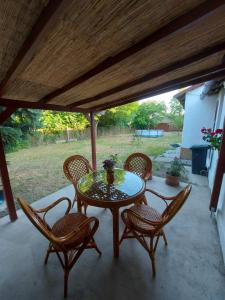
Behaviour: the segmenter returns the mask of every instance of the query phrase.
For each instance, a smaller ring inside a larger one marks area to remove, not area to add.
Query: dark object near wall
[[[206,163],[207,151],[209,147],[206,145],[195,145],[191,147],[192,153],[192,173],[194,174],[205,175],[207,174]]]

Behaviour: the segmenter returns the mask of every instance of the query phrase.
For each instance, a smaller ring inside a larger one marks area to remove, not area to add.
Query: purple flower
[[[109,159],[104,161],[103,162],[103,168],[106,170],[112,169],[115,165],[115,161]]]

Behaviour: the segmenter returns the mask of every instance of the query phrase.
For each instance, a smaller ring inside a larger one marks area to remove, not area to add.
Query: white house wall
[[[219,101],[217,113],[215,124],[215,129],[220,128],[222,129],[225,116],[225,106],[224,93],[224,89],[222,89],[217,97]],[[210,189],[212,190],[214,182],[215,174],[217,165],[218,157],[218,151],[213,151],[210,161],[208,161],[208,166],[207,164],[208,170],[208,180]]]
[[[194,145],[205,144],[205,143],[202,139],[201,128],[203,127],[212,128],[214,124],[215,115],[217,103],[217,95],[210,96],[206,96],[202,100],[200,96],[204,87],[202,86],[198,88],[187,93],[185,97],[185,107],[184,122],[182,138],[182,148],[190,148]]]

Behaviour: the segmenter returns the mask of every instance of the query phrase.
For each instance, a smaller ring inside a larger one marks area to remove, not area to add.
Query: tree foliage
[[[42,113],[40,110],[28,109],[17,109],[5,123],[4,121],[4,127],[8,127],[21,130],[22,135],[25,136],[29,133],[30,134],[35,130],[41,127],[42,126],[41,119],[40,120]]]
[[[129,127],[131,124],[139,105],[138,103],[130,103],[132,104],[128,104],[114,108],[107,110],[104,115],[100,116],[99,121],[99,126],[102,127],[111,127],[115,126],[123,128],[125,127]]]
[[[173,98],[170,102],[170,112],[169,117],[173,126],[178,130],[182,130],[183,126],[183,119],[184,117],[183,108],[179,101],[175,98]]]
[[[42,126],[41,122],[40,117],[42,113],[41,111],[32,109],[17,109],[11,116],[8,120],[4,122],[4,124],[0,127],[3,140],[7,150],[10,150],[15,149],[21,146],[28,137],[30,135],[34,134],[34,133],[36,129],[41,127]],[[0,108],[0,111],[3,111],[3,108]]]
[[[79,113],[58,112],[46,111],[44,111],[42,116],[43,128],[44,131],[53,133],[55,132],[59,132],[67,129],[68,128],[76,130],[81,130],[85,128],[89,123],[85,116],[83,114]]]
[[[139,106],[137,110],[134,118],[132,122],[132,126],[136,129],[148,129],[155,128],[160,121],[164,118],[166,111],[166,107],[164,103],[160,102],[159,103],[155,102],[147,102]]]

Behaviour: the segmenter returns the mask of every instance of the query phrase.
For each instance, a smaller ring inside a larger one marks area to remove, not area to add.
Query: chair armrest
[[[68,206],[66,211],[65,214],[65,215],[68,214],[71,209],[72,203],[71,205],[71,201],[70,199],[66,197],[61,197],[63,198],[60,198],[48,206],[44,208],[35,210],[38,213],[44,213],[44,217],[42,218],[45,218],[46,213],[53,208],[63,201],[67,201],[68,202]]]
[[[148,188],[146,188],[145,191],[147,191],[155,195],[163,200],[174,200],[175,197],[174,196],[170,197],[164,196],[155,191]]]
[[[124,215],[126,214],[130,214],[132,215],[141,221],[149,225],[156,227],[162,225],[163,225],[163,217],[161,221],[151,221],[138,214],[130,209],[125,209],[122,213],[122,215],[121,215],[124,220]]]

